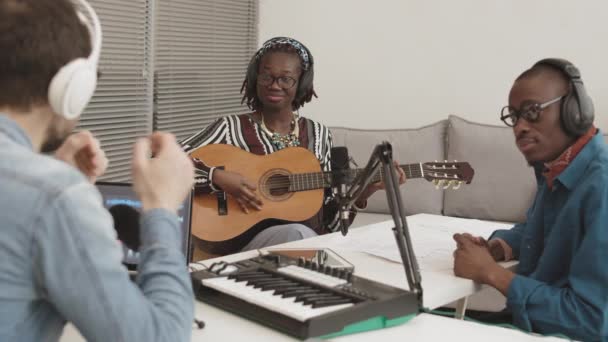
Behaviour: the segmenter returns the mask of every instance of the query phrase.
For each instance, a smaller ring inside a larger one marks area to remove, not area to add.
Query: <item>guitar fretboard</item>
[[[319,172],[317,173],[305,173],[289,175],[289,191],[293,192],[298,191],[304,191],[330,187],[332,182],[332,176],[331,172]],[[408,179],[419,178],[424,177],[424,172],[421,163],[417,163],[413,164],[408,164],[400,165]],[[379,172],[372,178],[372,182],[377,182],[384,179],[384,170],[382,167]],[[350,172],[349,178],[353,179],[359,175],[364,169],[353,169],[348,171]]]

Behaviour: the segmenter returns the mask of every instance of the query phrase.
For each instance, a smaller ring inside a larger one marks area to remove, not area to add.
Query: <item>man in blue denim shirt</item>
[[[516,224],[512,229],[495,231],[488,242],[478,237],[462,234],[454,235],[458,248],[455,252],[454,270],[456,275],[494,286],[507,297],[507,308],[515,325],[519,328],[544,334],[560,334],[586,341],[600,341],[608,325],[603,311],[608,303],[608,150],[603,137],[593,125],[593,105],[584,88],[577,69],[567,61],[554,59],[542,60],[515,80],[509,96],[509,105],[503,109],[501,120],[513,128],[517,146],[536,172],[538,188],[532,207],[528,210],[526,223]],[[501,268],[494,260],[508,260],[512,258],[519,259],[517,274]]]
[[[67,136],[76,125],[78,116],[92,95],[82,95],[81,88],[76,87],[77,94],[87,98],[67,98],[78,102],[68,110],[76,110],[76,116],[61,112],[50,102],[49,85],[60,69],[74,59],[88,56],[92,52],[89,30],[80,20],[70,0],[0,0],[0,140],[0,317],[0,341],[57,341],[67,320],[72,322],[89,341],[184,341],[190,338],[193,315],[193,296],[185,259],[181,252],[180,230],[176,212],[192,185],[194,176],[192,164],[171,135],[158,133],[136,142],[133,159],[133,182],[144,211],[141,221],[141,262],[136,282],[132,282],[121,261],[123,256],[114,231],[112,218],[102,205],[101,197],[91,182],[105,170],[107,160],[97,141],[87,131]],[[59,146],[54,157],[38,153]],[[85,69],[83,79],[96,74]],[[148,159],[151,152],[156,158]]]

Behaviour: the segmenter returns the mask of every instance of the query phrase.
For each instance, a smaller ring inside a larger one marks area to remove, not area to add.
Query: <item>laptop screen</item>
[[[112,215],[114,219],[114,226],[122,246],[124,255],[123,262],[130,269],[136,269],[140,257],[138,249],[139,243],[139,215],[141,212],[141,202],[134,192],[130,183],[97,182],[96,185],[103,199],[103,205]],[[178,210],[177,214],[180,222],[181,232],[182,252],[186,258],[187,263],[190,259],[190,245],[192,194],[191,192]]]

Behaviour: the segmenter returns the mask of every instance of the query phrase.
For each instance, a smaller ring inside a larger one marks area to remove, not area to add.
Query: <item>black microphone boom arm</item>
[[[339,203],[340,207],[349,211],[371,181],[382,166],[385,176],[384,178],[387,200],[392,217],[395,224],[393,231],[402,260],[410,290],[417,293],[421,308],[422,306],[422,290],[420,273],[418,264],[413,250],[402,199],[399,187],[399,178],[394,167],[392,155],[392,146],[387,142],[383,142],[375,147],[369,160],[365,168],[357,176],[348,190],[344,200]]]

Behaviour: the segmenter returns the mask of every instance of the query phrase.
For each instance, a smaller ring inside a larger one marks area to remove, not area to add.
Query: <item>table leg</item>
[[[464,297],[457,301],[455,308],[455,314],[454,318],[459,319],[464,319],[465,314],[468,301],[468,297]]]

